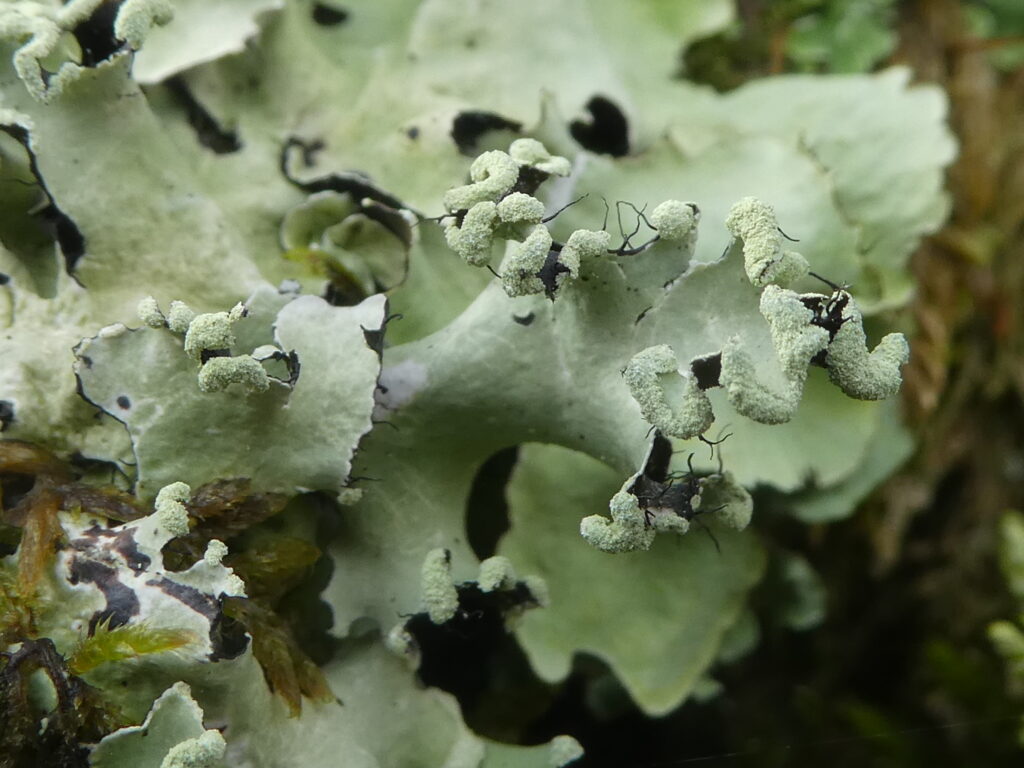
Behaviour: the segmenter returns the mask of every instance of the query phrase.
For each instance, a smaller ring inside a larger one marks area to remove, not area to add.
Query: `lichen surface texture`
[[[0,500],[0,652],[0,766],[23,766],[45,754],[62,766],[181,768],[314,766],[494,768],[568,765],[587,757],[572,731],[527,737],[519,690],[559,691],[581,662],[604,669],[588,696],[596,711],[624,699],[652,718],[719,691],[716,673],[758,645],[760,610],[807,630],[823,618],[821,582],[806,561],[765,538],[752,491],[801,499],[810,522],[842,518],[911,451],[894,406],[910,346],[886,318],[912,296],[907,257],[948,213],[941,177],[954,154],[941,90],[911,84],[909,71],[767,77],[724,95],[678,78],[680,50],[732,21],[732,2],[564,2],[477,0],[24,0],[0,2]],[[792,589],[770,606],[752,599],[768,571],[783,573]]]

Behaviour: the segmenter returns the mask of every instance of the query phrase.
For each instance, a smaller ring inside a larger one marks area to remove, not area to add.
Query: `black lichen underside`
[[[491,131],[506,130],[519,133],[522,129],[522,124],[494,113],[483,111],[465,111],[458,114],[453,121],[450,134],[462,154],[469,155],[476,155],[476,147],[481,137]]]
[[[689,521],[698,515],[699,511],[693,509],[693,499],[700,494],[699,478],[691,472],[682,477],[671,475],[669,471],[672,454],[672,443],[659,432],[655,432],[654,442],[650,455],[642,473],[628,490],[637,500],[639,506],[645,513],[645,523],[649,524],[652,510],[666,509]]]
[[[699,388],[705,390],[720,386],[721,364],[721,353],[695,359],[690,363],[691,371],[695,377]]]
[[[330,27],[339,25],[347,21],[351,13],[344,8],[321,2],[317,2],[313,6],[311,15],[313,22],[321,26]]]
[[[169,78],[164,84],[171,96],[184,111],[189,124],[193,129],[200,144],[217,154],[228,154],[240,150],[243,146],[236,131],[224,128],[214,117],[196,98],[181,75]]]
[[[404,626],[413,637],[421,653],[421,663],[417,674],[425,685],[441,688],[455,695],[464,707],[472,706],[486,690],[495,669],[494,661],[503,651],[505,645],[514,643],[506,628],[504,616],[508,611],[526,605],[535,605],[535,598],[524,583],[518,583],[510,590],[481,591],[473,582],[457,585],[459,610],[451,620],[440,625],[434,624],[426,613],[414,614]]]
[[[206,618],[210,624],[209,636],[212,648],[209,658],[213,661],[235,658],[243,653],[248,646],[248,640],[243,627],[234,620],[224,615],[223,608],[223,598],[216,598],[193,587],[176,582],[163,577],[146,581],[148,586],[156,587]]]
[[[591,121],[575,120],[570,125],[570,134],[584,148],[597,154],[607,154],[617,158],[629,153],[628,122],[623,112],[614,102],[603,96],[594,96],[587,102],[586,107],[591,116]]]
[[[114,36],[114,26],[121,3],[106,0],[86,19],[71,31],[79,45],[82,53],[81,64],[86,67],[94,67],[110,58],[123,49],[124,43]]]
[[[140,613],[140,604],[137,596],[133,590],[119,580],[115,568],[95,560],[75,556],[72,561],[68,581],[73,585],[80,583],[90,583],[95,585],[104,596],[106,603],[104,608],[95,612],[88,622],[88,634],[92,636],[100,624],[104,624],[110,630],[126,624]]]

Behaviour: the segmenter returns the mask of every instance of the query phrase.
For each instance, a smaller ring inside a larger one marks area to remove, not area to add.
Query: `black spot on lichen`
[[[172,97],[185,112],[188,122],[195,132],[199,143],[217,154],[225,154],[235,152],[243,148],[236,131],[225,129],[195,97],[182,76],[174,76],[166,81],[165,85]]]
[[[319,2],[314,4],[312,11],[312,18],[315,23],[322,26],[335,26],[343,23],[349,19],[350,13],[346,10],[342,8]]]
[[[95,67],[100,63],[109,59],[123,48],[123,43],[114,36],[114,26],[120,3],[106,0],[85,20],[71,30],[82,51],[82,66]]]
[[[0,273],[0,286],[6,285],[10,282],[10,278],[8,274]]]
[[[248,647],[248,639],[242,626],[236,621],[224,615],[223,610],[222,598],[216,598],[190,586],[178,583],[164,577],[145,582],[150,586],[154,586],[208,619],[210,623],[210,638],[212,649],[210,656],[211,661],[236,658]]]
[[[540,270],[536,273],[536,277],[540,279],[544,287],[544,291],[547,298],[553,301],[558,288],[558,276],[570,272],[569,268],[559,261],[560,253],[553,248],[548,254],[543,265]]]
[[[718,354],[700,358],[695,358],[691,363],[691,370],[695,377],[699,387],[703,390],[719,386],[719,381],[721,373],[721,355]]]
[[[511,193],[519,192],[530,195],[533,195],[542,183],[550,177],[548,173],[532,166],[525,165],[520,167],[519,175]]]
[[[415,140],[419,137],[420,133],[420,129],[416,126],[411,126],[406,130],[406,134],[410,140]]]
[[[137,574],[146,570],[151,563],[151,557],[139,551],[134,528],[128,528],[118,531],[102,528],[98,525],[94,525],[88,529],[81,536],[70,543],[71,548],[83,552],[95,551],[99,547],[106,547],[122,556],[130,569]],[[101,544],[100,539],[107,539],[106,543]]]
[[[482,561],[495,554],[498,542],[510,527],[506,494],[506,488],[518,458],[518,447],[513,446],[498,451],[486,460],[477,471],[466,502],[466,530],[468,542],[474,553]]]
[[[230,357],[230,349],[203,349],[200,354],[200,360],[203,365],[209,360],[216,357]]]
[[[471,155],[476,154],[476,146],[481,137],[489,131],[506,130],[517,132],[522,131],[522,124],[494,113],[482,111],[466,111],[458,114],[453,121],[450,134],[462,154]]]
[[[512,317],[513,321],[523,326],[527,326],[531,325],[535,318],[533,311],[523,316],[513,315]]]
[[[506,664],[495,663],[513,651],[514,641],[506,629],[505,613],[519,606],[535,604],[534,598],[524,583],[520,582],[512,590],[497,590],[484,594],[475,583],[458,584],[459,609],[455,617],[441,625],[434,625],[425,612],[411,616],[405,627],[413,637],[422,654],[418,675],[425,685],[440,688],[456,695],[464,708],[469,709],[485,694],[496,669],[507,669]]]
[[[587,102],[586,107],[591,116],[591,121],[575,120],[570,125],[570,133],[581,146],[597,154],[606,154],[617,157],[624,156],[629,153],[628,123],[621,109],[609,99],[603,96],[594,96]]]
[[[88,625],[88,632],[90,636],[94,634],[97,626],[102,623],[111,629],[127,624],[133,616],[138,615],[140,611],[139,601],[134,591],[118,580],[115,568],[92,559],[75,557],[71,564],[69,579],[70,584],[92,583],[101,591],[106,601],[105,607],[93,614]]]
[[[126,396],[122,395],[117,398],[116,402],[119,407],[128,410],[131,406],[130,399]]]
[[[4,400],[0,400],[0,432],[4,431],[15,421],[15,412],[13,404],[11,402]]]

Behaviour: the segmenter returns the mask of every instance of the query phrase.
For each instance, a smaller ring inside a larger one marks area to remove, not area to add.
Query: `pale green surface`
[[[630,287],[615,260],[603,257],[584,262],[580,278],[561,291],[555,302],[539,297],[508,298],[495,281],[452,323],[431,337],[390,349],[381,380],[388,392],[381,397],[382,412],[395,428],[375,431],[361,446],[354,475],[382,478],[383,482],[366,482],[364,497],[346,523],[346,533],[331,548],[337,566],[325,596],[334,609],[338,633],[364,614],[389,627],[395,613],[421,610],[418,569],[429,549],[445,546],[453,550],[452,568],[456,580],[473,578],[475,561],[463,540],[463,509],[475,468],[497,449],[522,442],[551,442],[583,451],[617,469],[620,483],[639,469],[646,454],[648,427],[620,372],[633,354],[655,343],[669,343],[681,361],[716,352],[735,334],[759,355],[757,372],[768,380],[781,374],[767,322],[758,309],[759,293],[747,280],[738,247],[720,262],[696,265],[666,290],[662,278],[639,280],[644,259],[649,259],[656,273],[672,262],[680,271],[687,263],[687,249],[680,244],[659,243],[629,264],[637,278]],[[853,473],[878,425],[879,405],[849,400],[830,384],[824,372],[812,369],[805,396],[792,421],[780,426],[759,425],[735,413],[721,389],[709,391],[718,424],[734,434],[723,447],[728,469],[743,486],[767,482],[783,490],[799,489],[813,476],[824,485],[837,482]],[[833,441],[816,440],[822,425],[844,438]],[[427,436],[431,450],[417,450],[416,434]],[[531,313],[535,317],[527,327],[513,320]],[[685,454],[677,456],[675,467],[685,467]]]
[[[275,317],[274,334],[280,349],[297,352],[301,369],[294,389],[275,382],[267,392],[246,394],[236,389],[202,393],[196,379],[197,365],[182,352],[180,339],[169,331],[144,327],[112,338],[94,337],[79,347],[77,368],[85,396],[127,426],[138,462],[138,493],[147,498],[168,482],[181,480],[195,487],[221,477],[250,477],[255,489],[294,493],[306,490],[339,491],[348,475],[352,455],[361,436],[369,430],[379,359],[364,339],[364,330],[381,328],[386,304],[379,294],[354,307],[332,307],[317,297],[303,296],[285,305]],[[127,409],[117,401],[128,397]]]
[[[883,404],[877,430],[867,444],[863,458],[856,470],[845,479],[827,487],[796,494],[789,503],[790,512],[800,520],[807,523],[825,523],[845,517],[871,492],[909,459],[914,450],[914,441],[908,430],[900,423],[900,411],[898,402],[894,400]]]
[[[311,23],[312,0],[177,0],[177,20],[148,34],[135,62],[135,76],[153,84],[175,72],[224,130],[236,131],[242,149],[220,155],[201,145],[170,88],[135,84],[126,53],[87,71],[72,65],[77,46],[47,23],[18,55],[24,36],[0,48],[31,76],[37,54],[56,75],[45,93],[38,78],[27,86],[10,67],[0,72],[4,124],[28,128],[40,173],[60,208],[76,222],[87,244],[72,281],[49,241],[17,231],[16,224],[39,199],[38,190],[12,182],[11,218],[0,217],[0,270],[13,279],[0,289],[0,397],[15,405],[16,421],[3,436],[36,439],[65,454],[115,459],[131,472],[130,432],[144,497],[168,483],[251,474],[257,489],[338,491],[354,456],[364,500],[345,508],[328,591],[339,636],[367,616],[390,628],[400,613],[421,610],[419,570],[428,550],[449,548],[456,581],[475,577],[477,562],[465,541],[464,504],[476,467],[499,447],[526,442],[552,442],[580,451],[572,460],[603,463],[609,489],[571,510],[576,485],[542,522],[555,528],[511,564],[527,574],[533,549],[568,566],[549,582],[553,606],[525,615],[523,629],[566,624],[558,596],[583,562],[630,563],[647,575],[648,610],[708,612],[679,638],[679,626],[642,634],[615,623],[624,595],[595,578],[587,586],[612,603],[551,639],[545,669],[561,671],[577,647],[603,652],[649,711],[663,711],[691,690],[714,688],[702,674],[728,644],[728,633],[761,566],[753,533],[720,532],[721,558],[701,531],[661,539],[647,555],[608,556],[589,548],[577,533],[581,516],[607,513],[608,498],[644,461],[647,428],[618,371],[642,348],[669,343],[681,362],[720,350],[732,334],[742,337],[766,382],[780,377],[780,363],[738,253],[715,264],[728,242],[725,215],[736,200],[754,194],[771,204],[813,269],[836,281],[850,281],[868,311],[906,301],[905,259],[922,234],[935,229],[947,212],[939,181],[953,150],[937,90],[907,87],[905,71],[844,79],[776,78],[721,96],[670,79],[686,42],[722,28],[733,15],[729,0],[546,3],[455,0],[351,0],[347,22],[329,29]],[[286,277],[317,293],[325,279],[281,255],[280,226],[287,213],[311,202],[278,171],[280,149],[289,136],[325,142],[311,167],[290,163],[303,179],[334,173],[373,184],[427,215],[439,214],[445,189],[465,183],[470,161],[451,141],[451,121],[462,110],[495,110],[573,162],[573,176],[550,184],[539,196],[550,212],[585,191],[593,194],[551,225],[557,237],[598,227],[604,213],[599,196],[655,205],[665,199],[692,200],[702,209],[698,265],[669,288],[690,261],[697,230],[636,257],[581,259],[581,279],[561,287],[555,305],[541,297],[507,298],[486,271],[465,266],[430,222],[414,227],[407,281],[393,291],[392,320],[378,414],[397,425],[368,431],[378,363],[358,327],[377,328],[387,310],[377,298],[358,310],[335,310],[273,290]],[[309,704],[300,720],[289,720],[249,654],[233,662],[126,665],[96,678],[125,693],[139,719],[167,685],[186,677],[210,718],[227,723],[228,765],[333,764],[360,766],[478,765],[485,754],[448,695],[416,688],[407,663],[366,638],[350,643],[328,673],[345,706]],[[837,515],[848,509],[887,454],[877,448],[882,407],[848,400],[815,369],[793,421],[771,428],[737,416],[720,390],[710,393],[717,423],[735,434],[721,447],[727,467],[747,487],[763,482],[783,491],[843,484]],[[75,396],[71,347],[116,322],[135,324],[139,299],[182,300],[198,313],[225,310],[254,291],[252,314],[234,328],[241,354],[275,341],[300,352],[302,371],[286,409],[284,384],[262,395],[198,392],[196,369],[170,331],[150,328],[98,337],[82,385],[104,409],[127,421],[128,432]],[[634,156],[615,160],[580,152],[565,127],[597,93],[611,98],[625,111]],[[550,750],[494,747],[486,759],[543,766]],[[26,181],[24,152],[3,140],[0,173]],[[649,644],[674,642],[683,653],[660,649],[662,680],[641,664]],[[93,5],[80,1],[46,11],[64,24]],[[685,591],[684,581],[720,574],[712,586]],[[98,607],[94,594],[73,604],[84,616]],[[126,415],[115,400],[123,393],[133,403]],[[159,2],[130,5],[160,15]],[[0,28],[12,18],[8,3],[0,11]],[[529,327],[512,321],[534,313]],[[685,571],[667,580],[663,568]]]
[[[717,552],[711,539],[696,526],[684,537],[659,537],[649,552],[610,555],[594,550],[579,538],[577,520],[582,515],[602,511],[622,480],[615,471],[584,455],[553,446],[528,445],[521,449],[520,460],[508,488],[511,527],[498,548],[520,568],[545,578],[551,592],[551,608],[525,614],[516,633],[540,677],[553,682],[567,676],[573,653],[586,651],[607,661],[641,709],[656,715],[668,712],[684,699],[715,658],[724,633],[738,619],[749,589],[762,574],[766,558],[754,533],[736,533],[717,525],[713,528],[722,550]]]
[[[191,696],[190,688],[185,683],[176,683],[161,694],[141,725],[123,728],[108,735],[99,743],[90,755],[90,764],[96,768],[112,768],[129,765],[139,768],[160,768],[166,754],[173,747],[187,740],[199,737],[204,733],[202,710]]]
[[[284,0],[232,0],[213,2],[209,0],[175,0],[173,4],[174,16],[169,24],[151,31],[145,38],[145,43],[134,62],[134,78],[141,84],[156,83],[190,68],[243,50],[245,43],[259,32],[258,21],[263,13],[285,6]]]

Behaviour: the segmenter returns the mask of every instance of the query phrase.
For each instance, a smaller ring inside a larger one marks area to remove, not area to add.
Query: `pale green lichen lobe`
[[[551,768],[563,768],[581,758],[584,754],[584,750],[577,740],[570,736],[566,735],[559,735],[552,739],[550,743],[550,748],[548,764]]]
[[[485,152],[476,158],[470,168],[471,184],[451,189],[443,195],[443,203],[446,209],[451,212],[467,210],[478,203],[487,201],[495,202],[510,192],[518,179],[519,168],[516,162],[509,154],[499,150]]]
[[[230,312],[217,312],[196,315],[189,325],[186,333],[184,345],[185,352],[194,359],[200,359],[204,351],[229,349],[235,343]]]
[[[772,283],[785,286],[807,275],[810,267],[801,254],[782,250],[782,239],[773,207],[753,197],[745,197],[733,206],[726,221],[726,226],[732,235],[742,240],[746,273],[752,284],[760,288]]]
[[[520,165],[532,167],[554,176],[568,176],[571,171],[571,165],[567,158],[552,155],[540,141],[530,138],[520,138],[511,143],[509,153],[514,161]]]
[[[120,7],[114,26],[114,35],[118,40],[122,40],[133,50],[140,49],[146,36],[153,27],[166,25],[173,19],[174,10],[169,0],[127,0]]]
[[[699,480],[701,504],[704,509],[715,510],[714,518],[731,528],[740,531],[745,529],[751,521],[753,509],[753,502],[749,492],[738,483],[729,471],[723,473],[710,475]]]
[[[501,556],[493,556],[481,562],[477,583],[480,590],[485,593],[510,588],[516,583],[516,575],[512,565],[508,558]]]
[[[563,262],[573,259],[580,261],[598,257],[605,254],[609,248],[611,237],[610,233],[602,230],[597,231],[580,229],[571,233],[564,246],[561,256]]]
[[[196,315],[194,311],[181,301],[172,301],[169,306],[167,317],[167,326],[173,333],[183,334],[187,333],[189,327]]]
[[[509,224],[525,223],[536,224],[544,218],[544,204],[536,198],[521,192],[513,192],[502,199],[497,205],[497,213],[502,222]]]
[[[222,564],[223,559],[228,553],[228,548],[225,543],[217,539],[213,539],[208,542],[203,558],[206,563],[212,566],[217,566]]]
[[[735,337],[729,339],[722,349],[720,383],[726,389],[730,402],[738,412],[760,423],[777,424],[790,421],[799,407],[810,361],[829,344],[828,330],[812,323],[814,313],[802,303],[798,294],[774,285],[767,285],[761,295],[760,310],[768,323],[774,351],[780,368],[781,380],[769,381],[740,339]]]
[[[550,606],[550,590],[546,581],[541,577],[535,574],[531,574],[524,577],[521,581],[525,584],[537,606],[543,608]]]

